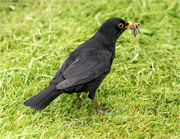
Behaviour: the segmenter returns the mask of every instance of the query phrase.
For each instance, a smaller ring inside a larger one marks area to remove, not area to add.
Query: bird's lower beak
[[[123,28],[129,29],[133,29],[135,27],[137,28],[141,25],[138,23],[132,22],[128,22],[128,24]]]

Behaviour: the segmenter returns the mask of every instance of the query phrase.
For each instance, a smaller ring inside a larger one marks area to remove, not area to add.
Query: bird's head
[[[116,41],[123,32],[127,29],[133,29],[134,31],[134,33],[135,37],[137,33],[136,29],[138,29],[138,27],[140,24],[133,22],[127,22],[120,18],[111,18],[107,20],[106,20],[101,26],[98,31],[102,34],[103,34],[114,41]]]

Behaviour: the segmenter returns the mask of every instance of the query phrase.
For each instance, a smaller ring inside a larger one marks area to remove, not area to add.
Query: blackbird
[[[136,37],[136,29],[140,24],[133,22],[134,23],[127,22],[120,18],[110,18],[103,23],[93,37],[88,40],[76,48],[69,56],[62,65],[61,67],[51,81],[48,87],[46,88],[38,94],[23,103],[26,106],[28,106],[37,110],[42,110],[48,106],[54,99],[63,93],[69,93],[67,94],[77,93],[78,105],[79,109],[81,105],[81,99],[79,95],[80,92],[89,92],[88,96],[92,102],[98,109],[100,114],[105,112],[105,110],[100,108],[100,107],[94,100],[96,91],[100,84],[110,71],[112,62],[115,57],[115,46],[116,42],[119,37],[125,30],[130,28],[134,30],[134,34]]]

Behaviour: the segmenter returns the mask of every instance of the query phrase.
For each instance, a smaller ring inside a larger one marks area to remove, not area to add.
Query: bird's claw
[[[107,109],[106,111],[104,106],[103,109],[99,109],[99,114],[110,113],[112,113],[115,112],[110,110],[114,108],[115,107],[111,107],[110,109]]]
[[[114,113],[116,111],[110,111],[115,107],[111,107],[111,108],[107,110],[107,113]]]
[[[105,107],[102,108],[104,109],[99,109],[99,114],[103,114],[107,111],[105,111]]]

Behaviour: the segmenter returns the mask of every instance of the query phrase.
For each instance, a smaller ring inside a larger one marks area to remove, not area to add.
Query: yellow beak
[[[138,23],[132,22],[128,22],[128,25],[125,26],[126,29],[133,29],[135,26],[136,28],[140,26],[140,24]]]

